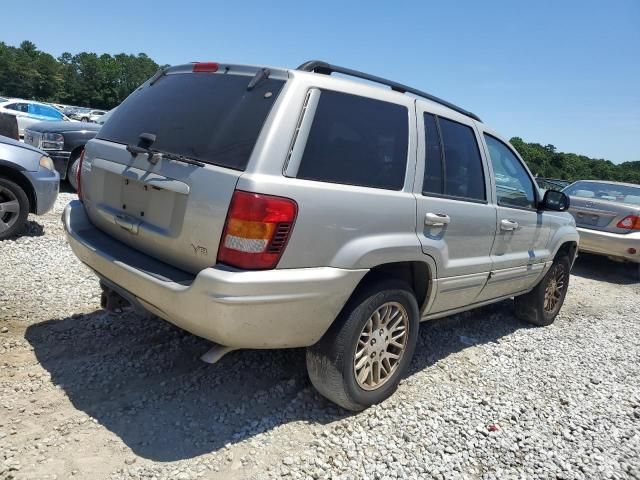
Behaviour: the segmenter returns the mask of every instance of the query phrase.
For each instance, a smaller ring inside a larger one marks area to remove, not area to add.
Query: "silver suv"
[[[314,61],[291,70],[216,63],[197,63],[162,69],[127,98],[86,147],[79,173],[79,200],[70,203],[62,214],[68,240],[75,254],[101,278],[104,306],[110,308],[124,300],[216,344],[206,357],[214,362],[230,349],[307,347],[307,367],[311,380],[320,393],[345,408],[358,411],[391,395],[406,371],[415,348],[419,323],[515,296],[517,316],[538,326],[551,324],[563,303],[579,238],[564,193],[550,191],[542,198],[531,174],[513,148],[471,113],[419,90],[360,72]]]

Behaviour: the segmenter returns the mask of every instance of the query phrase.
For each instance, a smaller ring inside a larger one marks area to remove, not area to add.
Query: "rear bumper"
[[[176,269],[132,249],[103,233],[91,224],[80,201],[72,201],[63,211],[63,221],[70,246],[79,259],[91,268],[109,285],[139,306],[190,332],[223,345],[236,348],[279,348],[307,346],[316,343],[332,323],[367,270],[349,270],[334,268],[305,268],[247,272],[214,267],[204,269],[194,276]]]
[[[44,168],[40,167],[38,171],[32,172],[23,172],[27,177],[31,183],[34,189],[36,198],[35,215],[42,215],[51,210],[57,198],[60,183],[59,174],[55,171],[51,171]]]
[[[618,259],[640,263],[640,232],[635,232],[627,234],[620,234],[582,228],[577,228],[580,236],[579,247],[579,251],[604,255]],[[637,253],[633,254],[628,252],[629,248],[635,248]]]

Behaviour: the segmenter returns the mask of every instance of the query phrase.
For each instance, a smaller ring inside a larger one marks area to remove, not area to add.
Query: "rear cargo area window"
[[[393,190],[402,190],[404,183],[407,159],[408,137],[408,108],[399,105],[348,94],[323,90],[318,105],[298,172],[297,178]]]
[[[165,152],[186,156],[208,163],[238,170],[245,169],[261,129],[284,84],[284,80],[266,79],[251,90],[246,91],[252,76],[228,74],[194,73],[176,73],[162,76],[151,86],[145,86],[135,91],[119,106],[114,110],[109,119],[99,131],[97,138],[123,144],[138,145],[140,133],[150,133],[157,136],[152,148]]]

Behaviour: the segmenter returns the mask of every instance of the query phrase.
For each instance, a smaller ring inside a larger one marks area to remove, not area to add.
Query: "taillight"
[[[233,195],[221,241],[218,253],[218,262],[244,269],[270,269],[276,266],[285,248],[291,233],[297,214],[297,205],[295,201],[285,198],[236,190]]]
[[[85,151],[84,149],[83,149],[80,156],[78,164],[78,168],[76,174],[77,194],[80,201],[82,201],[82,197],[81,176],[82,168]]]
[[[213,73],[217,72],[219,68],[219,64],[215,62],[196,62],[193,66],[193,72],[209,72]]]
[[[640,230],[640,216],[633,215],[629,215],[618,222],[617,227],[619,228],[631,230]]]

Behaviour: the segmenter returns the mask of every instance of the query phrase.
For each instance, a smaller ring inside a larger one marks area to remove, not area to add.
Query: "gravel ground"
[[[566,302],[554,326],[532,329],[514,318],[509,301],[423,325],[411,371],[392,398],[356,416],[337,408],[316,394],[305,375],[303,350],[232,352],[212,367],[197,360],[208,348],[207,342],[160,321],[140,318],[130,311],[109,315],[99,309],[99,285],[91,272],[77,261],[66,244],[59,219],[62,208],[74,195],[62,192],[53,212],[43,217],[32,217],[26,237],[0,243],[0,479],[135,479],[340,478],[367,479],[402,478],[576,478],[640,478],[640,289],[632,268],[585,255],[577,261]]]

